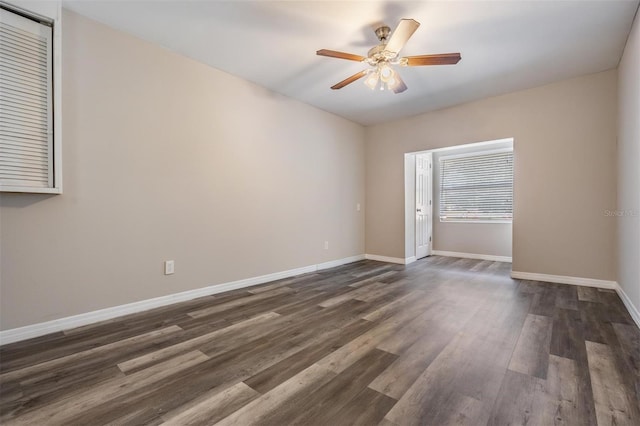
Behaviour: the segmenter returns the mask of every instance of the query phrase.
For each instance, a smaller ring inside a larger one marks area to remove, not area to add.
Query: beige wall
[[[616,205],[616,70],[612,70],[487,99],[367,128],[366,167],[366,253],[395,257],[405,257],[404,236],[404,202],[403,177],[404,153],[510,137],[514,138],[515,173],[513,237],[513,270],[518,271],[609,280],[615,280],[615,221],[605,215],[605,211]]]
[[[0,324],[4,330],[173,293],[314,264],[364,253],[364,211],[356,212],[356,203],[364,203],[364,132],[363,127],[285,97],[74,14],[65,11],[63,37],[63,131],[64,195],[0,194],[1,306]],[[176,275],[163,276],[162,263],[166,259],[176,259]],[[329,251],[323,248],[325,240],[329,241]]]
[[[617,270],[619,283],[635,306],[636,310],[640,310],[640,77],[640,20],[637,15],[619,67],[619,84],[618,88],[619,108],[618,135],[618,206],[617,211],[623,215],[614,217],[618,225],[618,259]]]

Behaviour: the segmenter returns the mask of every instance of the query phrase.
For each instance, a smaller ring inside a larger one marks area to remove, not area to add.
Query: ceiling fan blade
[[[420,25],[420,23],[412,19],[401,19],[398,25],[392,34],[387,43],[385,49],[386,50],[397,53],[401,50],[409,39],[417,29]]]
[[[395,94],[401,93],[408,89],[406,85],[398,73],[396,71],[395,75],[395,79],[396,77],[397,81],[395,85],[392,89]]]
[[[332,86],[331,89],[335,90],[340,89],[345,86],[367,75],[367,70],[363,70]]]
[[[337,58],[344,59],[361,62],[366,59],[365,57],[358,55],[342,52],[324,49],[321,49],[316,52],[317,55]]]
[[[438,54],[426,55],[410,56],[403,59],[407,59],[407,66],[414,66],[437,65],[450,65],[457,64],[461,58],[460,53],[447,53],[445,54]]]

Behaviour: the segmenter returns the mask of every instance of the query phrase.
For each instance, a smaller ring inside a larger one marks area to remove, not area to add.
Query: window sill
[[[38,194],[62,194],[62,188],[33,188],[27,187],[5,186],[0,186],[0,193],[7,192],[13,193]]]
[[[444,220],[440,219],[441,224],[442,223],[462,223],[495,224],[511,224],[513,220],[485,220],[463,219],[450,219]]]

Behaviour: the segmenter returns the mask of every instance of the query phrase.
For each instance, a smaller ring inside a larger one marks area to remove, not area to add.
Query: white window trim
[[[495,154],[507,152],[513,152],[513,147],[502,148],[489,150],[481,150],[459,154],[454,154],[446,156],[442,156],[438,159],[440,163],[444,160],[459,158],[480,156],[482,155]],[[446,219],[442,220],[438,211],[439,222],[444,223],[461,223],[484,224],[512,224],[513,219],[497,219],[493,220],[481,219],[478,220],[474,219]],[[441,163],[439,167],[443,167]]]
[[[61,1],[22,1],[19,6],[9,1],[0,1],[2,5],[19,13],[53,23],[53,142],[53,174],[54,186],[49,188],[40,188],[0,185],[0,192],[11,192],[57,194],[62,194],[62,75],[62,8]]]

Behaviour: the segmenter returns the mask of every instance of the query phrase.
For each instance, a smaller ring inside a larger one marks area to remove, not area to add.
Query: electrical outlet
[[[165,275],[169,275],[174,274],[175,270],[175,264],[174,260],[169,260],[164,262],[164,273]]]
[[[357,203],[356,209],[358,210],[356,211],[361,211],[361,207],[360,203]]]
[[[324,249],[327,250],[329,249],[329,243],[330,242],[326,241],[324,243]]]

